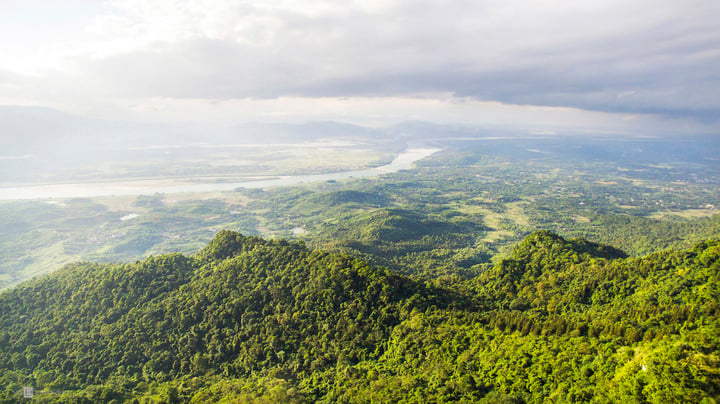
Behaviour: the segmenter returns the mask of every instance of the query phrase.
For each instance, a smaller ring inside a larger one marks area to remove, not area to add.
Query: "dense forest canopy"
[[[533,402],[712,402],[720,395],[718,255],[720,228],[718,161],[707,142],[679,143],[672,139],[535,138],[527,139],[426,139],[442,150],[410,169],[379,177],[217,193],[2,202],[0,225],[0,327],[0,401],[19,401],[25,387],[34,387],[34,400],[44,402]],[[365,150],[346,163],[387,163],[388,154]],[[181,161],[177,163],[192,173],[196,160]],[[296,173],[315,172],[297,162]]]
[[[720,399],[720,1],[452,1],[212,0],[0,1],[0,402],[79,403],[715,403]]]
[[[223,230],[203,250],[192,256],[171,253],[128,264],[77,263],[53,274],[29,281],[0,294],[0,379],[3,401],[13,402],[22,396],[22,386],[34,386],[36,401],[84,402],[133,400],[155,402],[217,402],[223,400],[274,402],[439,402],[462,401],[511,402],[701,402],[720,398],[720,303],[720,241],[710,239],[685,250],[668,250],[641,257],[629,257],[621,250],[581,239],[565,239],[549,231],[536,232],[523,239],[510,254],[474,278],[442,277],[422,282],[349,256],[311,249],[300,243],[246,236]],[[404,226],[409,224],[385,215],[390,222]]]

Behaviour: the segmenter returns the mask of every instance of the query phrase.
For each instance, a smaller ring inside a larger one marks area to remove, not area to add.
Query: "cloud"
[[[339,3],[331,0],[279,1],[182,0],[151,2],[136,0],[113,0],[87,27],[89,41],[66,55],[69,70],[62,73],[63,81],[84,87],[83,96],[101,98],[215,100],[336,97],[405,99],[439,94],[512,105],[564,107],[621,114],[648,114],[720,125],[720,2],[693,0],[570,2],[557,0],[457,1],[422,0],[352,1]]]

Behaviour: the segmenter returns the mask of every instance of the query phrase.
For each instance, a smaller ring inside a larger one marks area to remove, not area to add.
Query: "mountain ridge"
[[[542,401],[554,395],[565,401],[613,401],[626,396],[652,402],[716,398],[720,392],[720,365],[716,331],[720,326],[720,309],[717,302],[720,241],[707,240],[686,251],[668,251],[641,258],[627,258],[617,250],[582,240],[568,240],[549,232],[535,232],[524,239],[510,256],[471,281],[417,281],[346,255],[313,250],[300,243],[263,239],[223,230],[203,250],[191,257],[171,253],[130,264],[79,263],[0,293],[0,381],[6,386],[0,397],[10,403],[23,385],[35,385],[44,401],[121,401],[141,398],[157,402],[279,399],[290,402],[321,402],[412,401],[411,396],[434,401]],[[586,361],[596,351],[595,378],[580,378],[591,370],[581,367],[558,374],[561,365],[546,355],[552,343],[559,347],[555,355],[573,361]],[[629,351],[646,353],[630,361],[653,369],[646,373],[628,374],[623,357]],[[489,351],[490,341],[506,350],[511,347],[531,359],[524,365],[512,351]],[[498,372],[521,372],[514,384],[498,377]],[[547,379],[545,387],[532,387],[528,376]],[[680,343],[687,347],[667,357],[665,348]],[[614,351],[599,354],[607,343]],[[552,342],[547,348],[536,344],[544,340]],[[685,360],[695,365],[678,368]],[[585,344],[587,353],[576,351]]]

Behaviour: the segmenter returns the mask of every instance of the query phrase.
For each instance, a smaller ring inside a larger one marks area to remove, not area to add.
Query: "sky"
[[[0,0],[0,106],[43,106],[85,117],[145,122],[224,126],[245,122],[298,122],[328,120],[375,126],[414,121],[511,128],[530,133],[590,132],[648,134],[720,133],[720,1],[714,0],[357,0],[107,0]]]

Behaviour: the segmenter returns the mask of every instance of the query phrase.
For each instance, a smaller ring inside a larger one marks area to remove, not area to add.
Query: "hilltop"
[[[263,239],[223,230],[200,252],[192,256],[171,253],[128,264],[77,263],[52,274],[31,280],[0,294],[0,379],[3,401],[12,402],[20,396],[22,386],[35,386],[37,401],[105,402],[144,399],[157,402],[217,402],[223,400],[271,402],[450,402],[454,401],[521,402],[559,401],[698,402],[720,395],[720,363],[718,359],[720,242],[710,239],[687,250],[662,252],[640,258],[627,257],[622,251],[580,239],[567,240],[550,232],[536,232],[523,239],[509,256],[471,280],[456,278],[422,282],[346,255],[313,250],[300,243]]]

